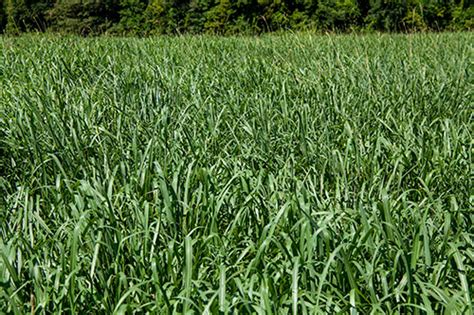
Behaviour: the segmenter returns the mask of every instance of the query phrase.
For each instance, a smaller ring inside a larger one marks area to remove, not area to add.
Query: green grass
[[[8,313],[155,313],[260,314],[369,313],[473,314],[474,271],[473,152],[473,33],[451,34],[339,36],[286,35],[255,38],[188,37],[143,39],[93,38],[88,39],[33,36],[0,39],[0,309]]]

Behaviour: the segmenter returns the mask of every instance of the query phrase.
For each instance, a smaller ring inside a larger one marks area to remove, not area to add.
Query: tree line
[[[142,35],[191,33],[238,34],[255,34],[283,30],[352,31],[372,30],[397,32],[427,30],[471,30],[474,26],[474,7],[471,0],[237,0],[54,0],[0,0],[0,33],[15,34],[26,32],[46,31],[87,35],[108,34],[123,34]]]

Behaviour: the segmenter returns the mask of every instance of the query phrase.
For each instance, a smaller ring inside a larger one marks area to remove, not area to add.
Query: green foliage
[[[138,34],[144,33],[143,27],[145,23],[145,14],[144,14],[148,1],[144,0],[121,0],[120,3],[120,12],[119,10],[120,21],[117,26],[115,32],[121,33]]]
[[[7,18],[7,22],[5,27],[5,31],[9,34],[18,34],[22,31],[25,31],[25,18],[27,10],[24,0],[6,0],[5,6],[5,10]]]
[[[217,0],[215,5],[213,6],[205,13],[206,21],[204,25],[205,30],[215,33],[224,33],[227,25],[230,23],[231,17],[234,12],[232,9],[231,0]]]
[[[458,3],[460,4],[453,7],[452,14],[453,20],[452,27],[459,30],[468,29],[474,29],[474,5],[469,5],[463,0]]]
[[[341,31],[360,30],[367,29],[371,30],[403,32],[408,31],[449,30],[472,30],[474,22],[474,8],[472,1],[456,0],[288,0],[117,0],[2,0],[4,10],[0,12],[0,30],[13,34],[28,31],[41,31],[50,30],[68,33],[89,34],[111,33],[144,35],[153,34],[201,33],[230,34],[240,33],[253,34],[283,30],[299,30],[303,29],[324,31],[328,30]]]
[[[319,0],[316,11],[315,16],[318,22],[319,27],[323,29],[330,29],[334,30],[347,29],[353,26],[358,25],[358,20],[360,16],[360,12],[356,1],[352,0]]]
[[[51,30],[61,32],[72,32],[84,35],[91,34],[99,34],[105,32],[117,22],[119,21],[119,0],[57,0],[53,8],[48,12],[48,16]]]
[[[145,28],[149,30],[153,33],[171,33],[175,34],[183,31],[183,27],[186,23],[185,18],[185,14],[187,6],[187,1],[171,0],[150,0],[147,8],[145,12],[146,24]]]
[[[209,10],[209,7],[213,4],[207,0],[191,0],[185,16],[184,21],[184,27],[189,33],[196,34],[202,33],[205,29],[205,25],[207,21],[205,13]]]
[[[6,1],[4,0],[0,0],[0,33],[2,33],[5,28],[7,19],[7,16],[5,10],[5,5]]]
[[[161,33],[165,30],[166,26],[165,14],[168,9],[164,0],[150,0],[147,6],[145,11],[144,16],[146,23],[145,29],[155,30]]]
[[[371,2],[372,4],[366,19],[370,28],[381,30],[387,30],[400,31],[405,29],[404,24],[404,19],[407,15],[408,11],[407,2],[406,0],[372,0]]]
[[[0,12],[0,31],[4,31],[10,34],[18,34],[22,32],[35,31],[45,31],[47,27],[45,16],[48,10],[53,4],[52,0],[37,1],[31,0],[3,0],[0,4],[1,11]]]
[[[28,5],[29,21],[26,22],[30,31],[32,30],[43,31],[47,30],[48,27],[47,18],[48,11],[54,6],[55,0],[48,0],[38,1],[30,0],[27,1]]]
[[[473,252],[472,135],[472,33],[436,33],[432,34],[337,36],[293,35],[250,37],[181,36],[145,38],[91,38],[43,36],[0,37],[0,310],[8,314],[386,314],[473,314],[474,270]]]

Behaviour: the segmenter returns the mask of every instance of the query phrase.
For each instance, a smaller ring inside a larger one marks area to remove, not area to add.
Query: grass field
[[[186,37],[145,39],[30,36],[0,39],[0,313],[151,313],[267,314],[368,313],[472,314],[474,285],[473,138],[473,33],[444,34],[339,36],[288,35],[251,38]]]

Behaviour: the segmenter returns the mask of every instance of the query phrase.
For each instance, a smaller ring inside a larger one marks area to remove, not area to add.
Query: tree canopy
[[[47,31],[84,34],[100,34],[105,33],[147,35],[153,34],[200,33],[232,34],[241,33],[255,34],[288,29],[295,30],[343,31],[354,30],[406,31],[429,30],[468,30],[474,28],[474,7],[469,0],[238,0],[55,0],[0,0],[0,32],[12,34],[33,31]]]

